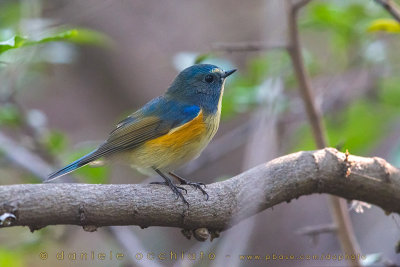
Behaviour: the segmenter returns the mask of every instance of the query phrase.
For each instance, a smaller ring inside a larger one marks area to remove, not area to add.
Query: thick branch
[[[188,191],[186,198],[190,204],[189,210],[180,200],[176,200],[169,188],[161,185],[102,185],[76,184],[32,184],[0,186],[0,215],[7,213],[14,214],[16,218],[8,226],[25,225],[35,230],[48,225],[65,224],[81,225],[88,229],[94,229],[99,226],[114,225],[164,226],[177,227],[188,229],[206,228],[212,231],[224,230],[244,219],[266,209],[283,202],[287,202],[298,197],[315,193],[327,193],[350,199],[355,199],[378,205],[386,211],[400,213],[400,171],[380,158],[367,158],[352,156],[346,161],[346,155],[331,148],[321,150],[296,153],[281,157],[261,165],[228,180],[207,185],[207,191],[210,197],[207,202],[200,192],[187,187]]]

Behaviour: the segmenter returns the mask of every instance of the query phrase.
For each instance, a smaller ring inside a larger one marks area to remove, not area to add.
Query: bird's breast
[[[219,122],[219,116],[216,114],[209,114],[205,115],[201,110],[198,115],[192,120],[169,131],[169,133],[155,139],[146,142],[145,146],[150,147],[163,147],[167,148],[172,151],[177,150],[188,148],[195,150],[196,146],[202,149],[205,147],[215,134],[218,128]]]
[[[201,110],[196,118],[182,125],[171,130],[166,134],[162,136],[146,142],[144,145],[132,152],[132,165],[141,168],[149,168],[153,167],[161,169],[170,170],[177,168],[198,156],[201,152],[208,144],[214,136],[218,129],[219,123],[219,114],[205,114]]]

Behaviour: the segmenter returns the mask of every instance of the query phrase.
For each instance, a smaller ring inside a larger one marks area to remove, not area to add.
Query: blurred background
[[[286,49],[288,38],[287,20],[289,0],[216,1],[92,0],[83,1],[71,0],[26,0],[14,1],[0,0],[0,184],[39,183],[51,171],[91,150],[105,139],[116,123],[154,97],[163,94],[179,71],[197,62],[213,63],[226,69],[237,68],[237,72],[226,82],[221,125],[217,135],[200,157],[177,172],[195,181],[210,183],[228,178],[276,157],[300,150],[311,150],[316,148],[299,94],[291,60]],[[400,27],[383,8],[374,1],[358,0],[313,0],[300,11],[298,19],[304,61],[311,78],[316,104],[323,114],[330,146],[358,155],[381,157],[400,167]],[[242,222],[212,241],[201,242],[186,239],[176,228],[104,227],[91,234],[76,226],[51,226],[31,233],[28,228],[14,227],[0,230],[0,266],[265,266],[266,260],[240,259],[240,255],[295,255],[341,254],[340,246],[335,234],[329,233],[313,236],[298,234],[303,227],[328,224],[332,222],[325,195],[311,195],[274,207]],[[350,214],[362,252],[369,260],[364,265],[381,266],[400,263],[400,257],[395,248],[400,239],[400,220],[398,215],[387,215],[378,207],[364,208],[364,212],[355,212],[349,203]],[[159,178],[147,178],[125,166],[112,165],[98,168],[84,167],[72,175],[80,183],[147,183]],[[92,253],[124,253],[124,260],[70,260],[67,253]],[[275,266],[346,266],[343,261],[288,261],[268,261]],[[166,253],[168,260],[157,260],[158,253]],[[49,259],[40,259],[39,252],[48,252]],[[64,251],[64,260],[57,260],[56,254]],[[177,253],[177,259],[169,259],[170,251]],[[146,259],[148,253],[154,253],[155,260]],[[188,253],[196,255],[196,260],[188,260]]]

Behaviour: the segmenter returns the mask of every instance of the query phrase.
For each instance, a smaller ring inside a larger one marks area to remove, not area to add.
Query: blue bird
[[[177,186],[171,181],[168,175],[176,179],[182,184],[189,185],[201,190],[208,200],[208,195],[202,187],[203,183],[190,182],[173,173],[173,171],[198,156],[208,144],[218,130],[220,119],[222,98],[224,89],[225,79],[237,70],[236,69],[225,71],[215,65],[205,64],[198,64],[187,68],[179,73],[165,94],[150,101],[144,106],[120,122],[110,134],[107,140],[95,150],[61,169],[49,175],[48,181],[59,177],[100,159],[124,161],[145,174],[151,174],[155,172],[163,178],[165,182],[154,182],[158,184],[168,185],[178,198],[188,205],[180,190],[186,191],[183,187]]]

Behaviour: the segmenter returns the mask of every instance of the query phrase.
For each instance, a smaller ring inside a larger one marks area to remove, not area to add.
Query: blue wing
[[[141,109],[137,111],[119,123],[104,143],[95,150],[61,169],[49,175],[48,180],[54,179],[73,171],[93,161],[105,156],[118,152],[133,149],[141,145],[147,141],[161,136],[168,133],[172,129],[188,122],[196,117],[200,111],[200,107],[175,101],[163,96],[152,100]]]

